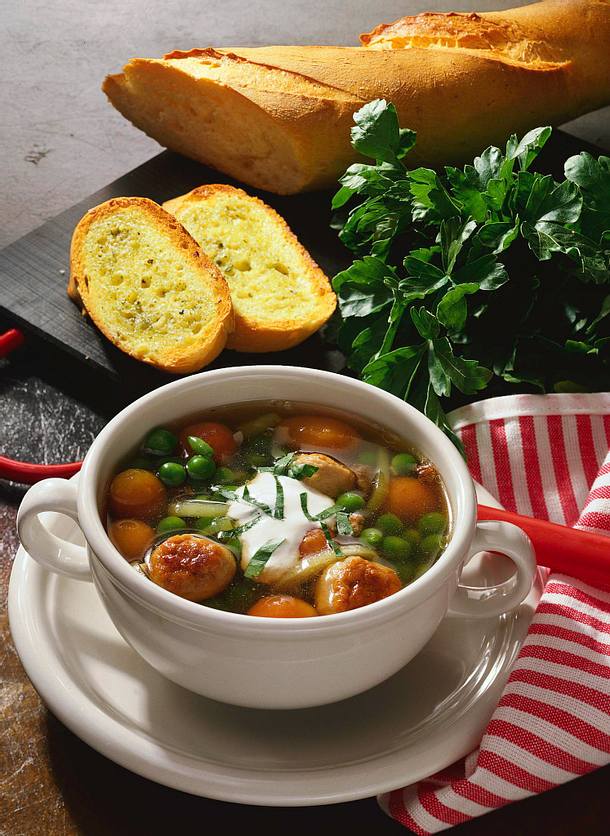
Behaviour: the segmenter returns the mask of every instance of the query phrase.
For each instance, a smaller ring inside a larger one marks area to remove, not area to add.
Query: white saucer
[[[413,782],[443,768],[473,749],[478,743],[524,637],[542,590],[541,577],[519,611],[497,619],[471,620],[446,618],[426,648],[398,674],[369,692],[334,705],[298,711],[262,711],[232,707],[197,696],[162,678],[133,652],[113,627],[92,585],[47,573],[20,548],[14,561],[9,590],[9,618],[14,641],[28,676],[49,708],[72,731],[108,758],[149,779],[190,793],[238,803],[279,806],[328,804],[363,798]],[[477,586],[483,577],[501,580],[507,578],[507,560],[483,555],[467,567],[468,582]],[[71,521],[53,514],[57,533],[65,537],[72,528],[75,542],[81,535]],[[498,506],[491,496],[479,488],[479,501]]]

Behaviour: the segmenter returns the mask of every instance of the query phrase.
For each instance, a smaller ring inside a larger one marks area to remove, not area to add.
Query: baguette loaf
[[[174,217],[149,199],[132,197],[112,199],[90,210],[79,222],[73,234],[70,257],[71,272],[68,293],[74,301],[81,304],[99,329],[120,349],[136,358],[166,371],[181,373],[196,371],[214,359],[224,347],[233,319],[229,289],[221,273]]]
[[[610,0],[548,0],[508,11],[479,14],[423,14],[382,26],[362,37],[363,47],[279,46],[257,48],[205,49],[169,53],[162,59],[132,58],[121,74],[108,76],[102,86],[113,105],[137,126],[164,145],[260,188],[284,194],[333,185],[338,175],[356,158],[349,141],[353,113],[369,100],[382,97],[395,103],[402,126],[417,130],[418,143],[409,163],[434,165],[465,162],[489,144],[501,144],[511,132],[521,133],[539,124],[558,124],[610,102]]]
[[[284,220],[261,200],[229,185],[205,185],[163,204],[163,208],[174,215],[221,270],[230,288],[235,318],[235,327],[226,346],[239,351],[260,352],[285,350],[301,342],[320,328],[334,312],[336,300],[328,279],[301,245]]]

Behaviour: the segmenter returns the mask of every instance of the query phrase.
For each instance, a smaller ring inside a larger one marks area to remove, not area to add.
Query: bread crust
[[[218,268],[202,251],[195,241],[175,218],[151,200],[138,197],[119,197],[107,201],[89,210],[78,223],[73,234],[70,251],[70,278],[68,284],[68,294],[89,316],[99,330],[122,351],[164,371],[181,374],[197,371],[215,359],[225,346],[227,338],[233,327],[233,313],[228,285]],[[92,226],[99,220],[127,207],[140,209],[150,223],[162,229],[182,256],[190,260],[204,282],[211,287],[216,301],[216,310],[213,319],[203,325],[200,339],[185,347],[177,346],[153,358],[140,358],[132,352],[127,341],[118,340],[112,333],[103,317],[93,301],[89,289],[89,283],[84,266],[83,249],[85,240]]]
[[[336,305],[336,297],[330,285],[329,280],[280,215],[263,201],[241,189],[225,184],[208,184],[195,188],[190,192],[163,203],[163,208],[180,219],[180,212],[188,206],[211,199],[220,192],[243,199],[255,204],[269,216],[278,229],[278,233],[303,260],[305,272],[310,283],[312,295],[316,298],[316,314],[305,319],[289,318],[271,321],[266,319],[262,309],[260,317],[254,318],[242,314],[234,308],[235,326],[227,341],[227,347],[242,352],[260,353],[286,350],[302,342],[322,327],[334,312]]]
[[[346,166],[356,158],[348,138],[354,111],[373,98],[385,98],[395,103],[402,125],[418,131],[418,144],[408,163],[432,165],[461,164],[490,144],[502,144],[510,133],[520,133],[540,124],[558,124],[610,102],[610,4],[605,0],[548,0],[503,12],[474,15],[421,15],[379,27],[364,38],[367,47],[279,46],[252,48],[204,49],[169,53],[162,59],[132,59],[121,74],[108,77],[103,88],[113,104],[136,125],[163,144],[257,187],[285,194],[333,185]],[[250,139],[256,138],[256,154],[249,153]],[[184,109],[178,113],[176,100],[184,97]]]
[[[561,62],[561,51],[544,40],[532,37],[531,28],[529,34],[515,21],[478,13],[447,13],[425,12],[415,16],[405,16],[389,24],[380,24],[369,33],[361,34],[360,39],[363,46],[376,49],[439,48],[461,50],[484,50],[489,57],[502,61],[526,64]]]

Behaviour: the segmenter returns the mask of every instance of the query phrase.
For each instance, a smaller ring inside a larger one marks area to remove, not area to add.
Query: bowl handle
[[[471,587],[458,583],[457,589],[448,609],[448,614],[466,617],[489,617],[498,616],[518,606],[527,596],[532,586],[536,570],[536,562],[533,548],[529,538],[522,529],[510,523],[498,521],[486,521],[477,523],[475,535],[472,543],[468,560],[478,553],[486,551],[499,552],[509,557],[516,565],[516,574],[506,581],[499,584],[482,587]]]
[[[63,539],[49,531],[40,515],[46,512],[54,512],[71,517],[78,525],[77,498],[77,483],[59,478],[51,478],[39,482],[31,487],[25,495],[20,506],[17,517],[17,526],[19,538],[24,548],[30,556],[45,568],[77,580],[92,580],[86,548]]]

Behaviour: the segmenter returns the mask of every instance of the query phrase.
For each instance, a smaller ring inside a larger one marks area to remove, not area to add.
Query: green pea
[[[373,467],[377,465],[378,461],[378,453],[376,450],[368,449],[364,449],[359,453],[358,457],[358,461],[362,464]]]
[[[187,442],[193,453],[209,458],[213,457],[214,453],[213,447],[203,439],[197,436],[187,436]]]
[[[212,459],[202,455],[194,455],[187,461],[186,468],[189,476],[195,480],[202,480],[211,478],[214,474],[216,470],[216,465]]]
[[[398,475],[408,475],[414,472],[418,463],[416,458],[412,455],[408,453],[399,453],[394,455],[391,461],[391,466],[394,473]]]
[[[177,516],[168,516],[162,519],[161,519],[157,526],[157,533],[165,533],[174,530],[187,528],[185,520]]]
[[[148,452],[158,455],[168,456],[172,454],[176,448],[178,441],[175,435],[169,431],[163,428],[154,428],[147,436],[144,442],[143,448]]]
[[[350,491],[342,494],[337,498],[336,503],[338,506],[349,512],[360,510],[365,504],[364,498],[360,494]]]
[[[418,546],[421,540],[421,534],[417,529],[411,528],[403,532],[402,536],[409,541],[414,548]]]
[[[411,561],[407,562],[399,562],[395,564],[394,568],[404,586],[413,581],[417,575],[417,566]]]
[[[229,517],[223,516],[225,517],[217,517],[212,519],[208,518],[200,518],[195,523],[195,527],[203,533],[205,534],[214,535],[224,531],[229,531],[233,529],[233,522]]]
[[[438,554],[442,549],[444,544],[444,540],[443,536],[437,533],[431,533],[423,537],[418,548],[423,555],[431,556]]]
[[[227,467],[221,466],[216,470],[215,479],[218,484],[227,485],[233,485],[237,481],[236,474],[233,470]]]
[[[424,534],[439,534],[444,532],[447,524],[446,516],[443,513],[434,511],[423,515],[420,518],[418,522],[418,530]]]
[[[167,487],[177,487],[183,484],[186,479],[186,470],[184,466],[178,463],[169,461],[162,464],[158,470],[158,477]]]
[[[385,535],[397,535],[401,533],[403,529],[403,524],[399,518],[394,514],[391,513],[387,513],[380,516],[376,521],[376,527],[380,529]]]
[[[412,546],[410,542],[404,538],[396,536],[390,535],[383,538],[382,551],[389,559],[402,561],[406,560],[410,557],[412,550]]]
[[[360,536],[362,542],[374,548],[380,546],[383,540],[384,536],[383,532],[378,528],[371,527],[363,530]]]

